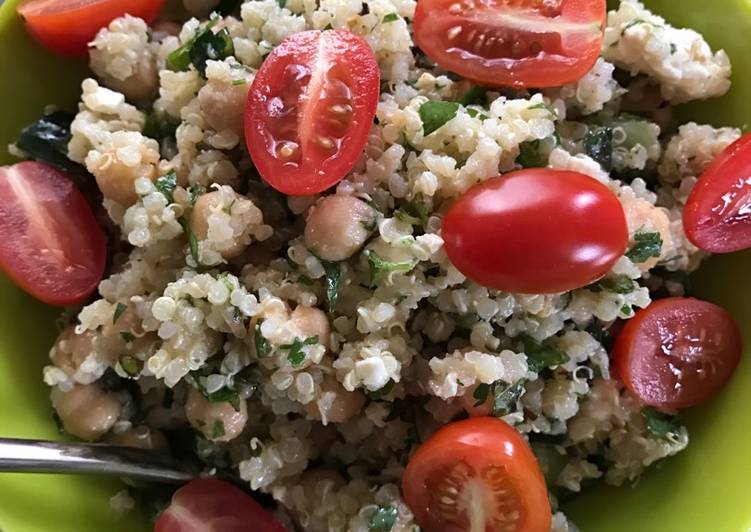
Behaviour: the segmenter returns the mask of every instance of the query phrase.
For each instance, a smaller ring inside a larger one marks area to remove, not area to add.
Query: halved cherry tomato
[[[683,212],[684,229],[690,241],[703,250],[715,253],[727,253],[751,247],[751,134],[747,134],[726,148],[707,168],[690,194]]]
[[[551,513],[545,481],[540,468],[528,444],[514,428],[497,418],[479,417],[448,424],[421,445],[411,458],[403,475],[402,488],[405,500],[420,527],[431,532],[498,531],[519,532],[549,532],[551,524]]]
[[[247,146],[255,166],[265,181],[278,190],[288,195],[307,195],[321,192],[340,181],[352,168],[363,151],[375,114],[380,88],[380,72],[372,51],[364,40],[346,30],[304,31],[291,35],[272,51],[262,64],[250,89],[245,118],[245,129]]]
[[[594,65],[600,52],[606,16],[606,0],[419,0],[414,19],[414,37],[417,44],[427,56],[444,68],[481,84],[492,86],[547,87],[557,86],[578,80]]]
[[[106,252],[104,236],[87,202],[67,175],[52,166],[38,162],[23,162],[13,166],[0,168],[0,242],[0,268],[18,285],[33,296],[51,305],[66,305],[83,301],[95,290],[104,272]]]
[[[626,386],[646,404],[665,410],[690,407],[708,400],[722,389],[731,377],[739,362],[741,354],[741,336],[736,322],[726,310],[714,304],[691,298],[674,297],[655,301],[645,309],[639,311],[626,324],[616,340],[614,351],[615,363],[620,377]]]
[[[175,492],[170,505],[159,517],[155,525],[154,532],[285,532],[285,528],[267,511],[252,498],[236,486],[214,478],[205,478],[192,481]]]
[[[470,189],[451,206],[443,222],[442,234],[449,259],[465,275],[481,285],[514,293],[530,293],[537,294],[562,292],[584,286],[603,276],[624,253],[628,239],[627,225],[623,209],[619,201],[609,189],[591,177],[576,172],[537,168],[518,171],[492,178]]]
[[[142,18],[148,23],[155,19],[166,0],[27,0],[16,9],[25,22],[28,30],[38,41],[51,51],[66,55],[86,55],[88,43],[92,41],[100,29],[106,26],[114,19],[127,14]]]

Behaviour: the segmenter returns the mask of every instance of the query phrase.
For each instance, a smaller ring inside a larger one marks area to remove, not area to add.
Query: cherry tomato
[[[192,481],[175,492],[170,505],[159,517],[155,525],[154,532],[285,532],[285,528],[275,520],[273,516],[242,490],[232,484],[213,478],[205,478]]]
[[[726,148],[709,166],[704,172],[689,196],[683,212],[683,224],[689,240],[701,249],[714,253],[727,253],[751,247],[751,134],[747,134]]]
[[[28,30],[38,41],[51,51],[65,55],[82,56],[87,54],[88,43],[92,41],[100,29],[106,26],[114,19],[122,16],[127,13],[150,22],[155,19],[166,0],[26,0],[16,10],[24,20]]]
[[[420,446],[411,458],[403,475],[402,486],[405,501],[412,511],[419,526],[429,532],[499,531],[520,532],[549,532],[551,524],[551,513],[545,481],[540,468],[528,444],[514,428],[499,419],[490,417],[478,417],[447,424]]]
[[[562,292],[584,286],[603,276],[624,253],[628,239],[627,225],[623,209],[619,201],[609,189],[594,179],[576,172],[537,168],[518,171],[492,178],[471,188],[452,205],[444,219],[442,231],[446,250],[451,261],[463,274],[481,285],[514,293],[528,293],[537,294]]]
[[[380,72],[372,51],[363,39],[345,30],[297,32],[286,39],[269,54],[258,72],[250,89],[245,117],[245,129],[247,146],[255,166],[265,181],[278,190],[288,195],[308,195],[324,191],[341,180],[351,170],[364,149],[375,113],[380,89]]]
[[[691,298],[674,297],[655,301],[647,308],[639,311],[626,324],[616,340],[614,351],[615,363],[621,379],[628,388],[646,404],[662,409],[669,410],[697,405],[709,399],[721,390],[731,377],[739,362],[741,354],[741,336],[736,322],[726,310],[711,303]]]
[[[481,84],[492,86],[547,87],[558,86],[578,80],[593,67],[600,52],[606,18],[606,0],[563,0],[551,1],[529,0],[481,0],[419,0],[414,19],[414,36],[416,43],[427,56],[446,69]]]
[[[67,175],[47,164],[36,162],[24,162],[0,169],[0,268],[18,285],[33,296],[51,305],[66,305],[83,301],[95,290],[104,273],[106,253],[105,239],[87,202]]]

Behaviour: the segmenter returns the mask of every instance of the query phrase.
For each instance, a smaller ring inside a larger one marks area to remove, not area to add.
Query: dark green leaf
[[[653,257],[660,257],[663,242],[659,232],[651,232],[649,233],[636,233],[634,237],[634,244],[625,254],[629,259],[636,263],[642,263]]]
[[[135,336],[130,332],[126,331],[123,331],[119,333],[124,342],[129,343],[133,342],[135,340]]]
[[[603,169],[608,172],[612,169],[613,137],[613,129],[610,127],[591,126],[587,131],[584,138],[584,148],[587,155],[600,164]]]
[[[556,119],[558,118],[558,114],[555,108],[551,105],[542,101],[541,103],[536,104],[529,107],[530,110],[544,109],[550,113]]]
[[[163,194],[171,205],[174,201],[173,193],[177,185],[177,177],[175,171],[171,171],[157,178],[155,182],[155,187],[159,192]]]
[[[231,37],[227,28],[223,28],[215,33],[212,28],[219,19],[211,21],[202,28],[198,29],[194,37],[173,52],[169,54],[167,64],[170,69],[180,71],[187,70],[191,64],[202,74],[205,74],[206,62],[210,60],[222,60],[234,54],[234,47]]]
[[[489,117],[485,114],[473,108],[467,108],[466,111],[470,117],[475,118],[479,117],[480,120],[487,120]]]
[[[233,407],[235,411],[239,412],[241,399],[238,391],[234,389],[226,386],[216,391],[209,393],[204,390],[201,390],[207,400],[212,403],[228,403]]]
[[[254,342],[258,358],[263,358],[269,355],[271,351],[271,345],[269,341],[262,335],[261,330],[261,325],[264,320],[259,320],[256,325],[254,333]]]
[[[57,110],[45,115],[37,121],[24,128],[16,144],[23,151],[32,159],[42,161],[63,169],[69,169],[79,166],[68,158],[68,144],[71,138],[70,127],[74,117],[71,113]]]
[[[506,384],[502,382],[495,382],[492,388],[493,394],[493,406],[491,412],[495,417],[502,417],[512,412],[515,408],[517,402],[525,390],[524,383],[524,379],[522,379],[512,384]]]
[[[130,355],[122,355],[119,360],[120,365],[124,372],[131,377],[137,377],[141,372],[143,368],[143,361]]]
[[[204,194],[206,190],[203,186],[199,185],[192,185],[189,190],[191,205],[194,206],[199,197]]]
[[[476,401],[474,405],[476,407],[480,406],[486,402],[490,392],[490,385],[485,383],[480,383],[475,389],[473,393],[473,397]]]
[[[184,231],[188,239],[189,247],[191,255],[196,264],[198,269],[202,268],[199,258],[198,251],[198,240],[185,216],[181,216],[178,220]]]
[[[517,163],[524,168],[538,168],[546,166],[547,160],[543,158],[540,148],[540,140],[536,138],[536,140],[524,142],[519,145],[519,155],[516,160]]]
[[[375,511],[371,517],[368,527],[369,532],[389,532],[394,525],[398,516],[398,511],[396,507],[392,506],[380,506]]]
[[[420,106],[419,114],[423,124],[423,132],[426,137],[441,127],[446,123],[455,117],[461,105],[457,102],[435,101],[427,101]]]
[[[569,356],[564,352],[558,349],[541,344],[529,336],[524,336],[522,339],[524,346],[524,352],[527,357],[527,362],[529,370],[538,373],[545,369],[563,364],[569,361]]]
[[[393,22],[400,19],[399,14],[395,13],[390,13],[384,16],[382,21],[384,24]]]
[[[329,312],[334,313],[339,296],[339,289],[341,274],[341,267],[338,262],[320,261],[325,271],[325,286]]]
[[[223,437],[226,433],[224,424],[222,420],[216,419],[214,422],[212,429],[212,439],[217,439]]]
[[[373,283],[376,280],[393,272],[409,272],[414,268],[415,264],[409,261],[397,262],[388,261],[382,258],[375,252],[371,250],[366,250],[364,253],[369,262]]]
[[[286,6],[286,1],[288,0],[277,0],[277,4],[278,4],[280,8],[285,8]]]
[[[662,413],[651,407],[646,407],[640,411],[645,423],[645,427],[650,436],[657,439],[666,437],[670,434],[677,434],[682,428],[676,416],[672,416]]]
[[[296,337],[292,343],[280,346],[280,349],[287,350],[289,351],[288,356],[288,361],[294,366],[298,366],[304,362],[305,358],[304,346],[318,344],[318,336],[313,336],[302,340]]]
[[[631,278],[626,275],[615,275],[617,276],[603,278],[587,287],[590,291],[595,292],[606,291],[621,294],[627,294],[632,292],[636,289],[637,285]]]
[[[486,103],[486,96],[488,89],[484,87],[478,86],[472,86],[458,101],[461,105],[465,106],[474,105],[484,106]]]
[[[146,115],[145,124],[142,133],[146,136],[155,140],[159,143],[162,156],[167,154],[176,153],[177,149],[176,144],[176,130],[180,122],[168,116],[157,115],[157,113],[151,113]]]
[[[126,305],[122,303],[118,302],[114,311],[112,323],[115,324],[117,321],[127,309],[127,305]]]

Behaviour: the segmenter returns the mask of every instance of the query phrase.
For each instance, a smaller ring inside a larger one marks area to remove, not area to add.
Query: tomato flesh
[[[231,484],[214,478],[205,478],[192,481],[175,492],[170,505],[159,517],[154,528],[154,532],[285,532],[285,528],[267,511],[242,490]]]
[[[0,248],[0,268],[19,286],[37,299],[52,305],[66,305],[83,301],[95,290],[104,273],[106,253],[105,239],[87,202],[67,175],[47,164],[36,162],[23,162],[13,166],[0,168],[0,240],[4,243]]]
[[[736,322],[727,311],[713,304],[696,299],[675,297],[655,301],[647,308],[639,311],[624,327],[617,338],[614,350],[615,361],[618,372],[625,385],[646,404],[665,410],[670,410],[694,406],[708,400],[720,391],[730,379],[740,360],[741,352],[741,336]]]
[[[249,92],[245,118],[246,143],[253,161],[262,178],[279,191],[292,195],[306,195],[321,192],[340,181],[352,168],[363,151],[375,114],[380,88],[380,73],[373,52],[363,39],[345,30],[302,31],[285,39],[265,60],[257,74]]]
[[[65,55],[82,56],[87,54],[88,43],[92,41],[100,29],[106,26],[113,20],[126,14],[141,18],[150,23],[155,19],[166,0],[27,0],[16,9],[25,22],[28,30],[38,41],[51,51]]]
[[[414,38],[419,47],[433,60],[444,68],[481,84],[492,86],[540,87],[558,86],[580,79],[596,62],[603,38],[606,13],[606,0],[479,0],[419,0],[414,19]]]
[[[479,284],[508,292],[537,294],[563,292],[584,286],[603,276],[623,254],[627,246],[628,232],[624,211],[619,201],[609,189],[591,177],[576,172],[546,169],[527,169],[492,178],[470,189],[451,206],[443,222],[442,234],[449,259],[465,275]]]
[[[729,146],[707,167],[689,196],[683,212],[683,221],[686,234],[692,243],[701,249],[714,253],[726,253],[751,248],[751,134],[747,134]]]
[[[516,532],[550,532],[551,516],[545,481],[540,468],[529,446],[517,431],[500,419],[488,417],[478,417],[447,424],[420,446],[411,458],[403,475],[402,486],[405,501],[414,514],[417,522],[423,530],[434,532],[501,531]]]

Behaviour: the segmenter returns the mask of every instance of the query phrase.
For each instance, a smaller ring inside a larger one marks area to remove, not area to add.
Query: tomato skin
[[[471,188],[451,206],[443,222],[442,234],[449,259],[465,275],[479,284],[513,293],[541,294],[562,292],[585,286],[603,276],[623,254],[627,246],[628,232],[624,211],[619,201],[609,189],[591,177],[576,172],[538,168],[523,170],[492,178]]]
[[[105,238],[87,202],[67,175],[48,164],[28,161],[0,169],[0,239],[4,243],[0,248],[0,267],[17,285],[36,298],[50,305],[61,306],[83,302],[95,290],[104,273],[106,254]]]
[[[694,406],[704,402],[716,395],[726,384],[739,364],[742,348],[741,334],[733,317],[724,309],[711,303],[691,298],[672,297],[655,301],[648,307],[639,311],[627,322],[618,336],[614,348],[614,359],[619,376],[626,386],[646,404],[667,411]]]
[[[516,430],[506,423],[494,417],[477,417],[447,424],[420,446],[410,459],[402,479],[402,490],[405,501],[413,513],[418,524],[427,532],[463,532],[468,529],[466,519],[462,522],[461,515],[448,521],[440,506],[440,499],[446,495],[444,480],[458,467],[465,470],[470,469],[475,473],[469,480],[476,485],[482,483],[488,499],[504,498],[496,491],[492,491],[486,481],[494,476],[502,481],[509,498],[506,503],[513,501],[513,510],[520,512],[515,532],[549,532],[551,523],[551,513],[545,481],[538,463],[528,444]],[[510,524],[491,512],[486,519],[500,518],[501,522],[494,523],[499,527]],[[469,482],[462,485],[453,484],[454,490],[467,486]],[[486,521],[487,530],[493,530],[493,524]],[[462,499],[460,494],[454,495],[455,500]]]
[[[712,253],[726,253],[751,248],[751,177],[751,134],[747,134],[728,147],[711,163],[703,173],[689,196],[683,211],[683,223],[686,234],[690,241],[699,248]]]
[[[29,0],[18,6],[17,11],[24,20],[28,31],[46,48],[59,54],[71,56],[85,56],[88,51],[88,43],[92,41],[100,29],[106,26],[114,19],[127,14],[144,19],[148,24],[154,20],[167,0]]]
[[[414,20],[414,36],[416,43],[427,56],[444,68],[482,85],[492,86],[537,87],[555,87],[578,80],[593,67],[599,55],[604,33],[606,10],[606,0],[561,0],[559,9],[554,6],[555,2],[490,0],[477,3],[471,0],[420,0],[417,5]]]
[[[194,480],[177,490],[173,496],[170,506],[159,516],[154,528],[154,532],[285,532],[285,528],[274,519],[272,515],[253,499],[239,488],[229,483],[212,477]]]
[[[294,34],[287,38],[269,54],[258,71],[249,92],[245,115],[245,130],[247,147],[256,168],[263,179],[280,192],[290,195],[308,195],[321,192],[336,184],[351,171],[364,149],[374,118],[380,90],[380,71],[372,50],[363,39],[346,30],[312,30]]]

